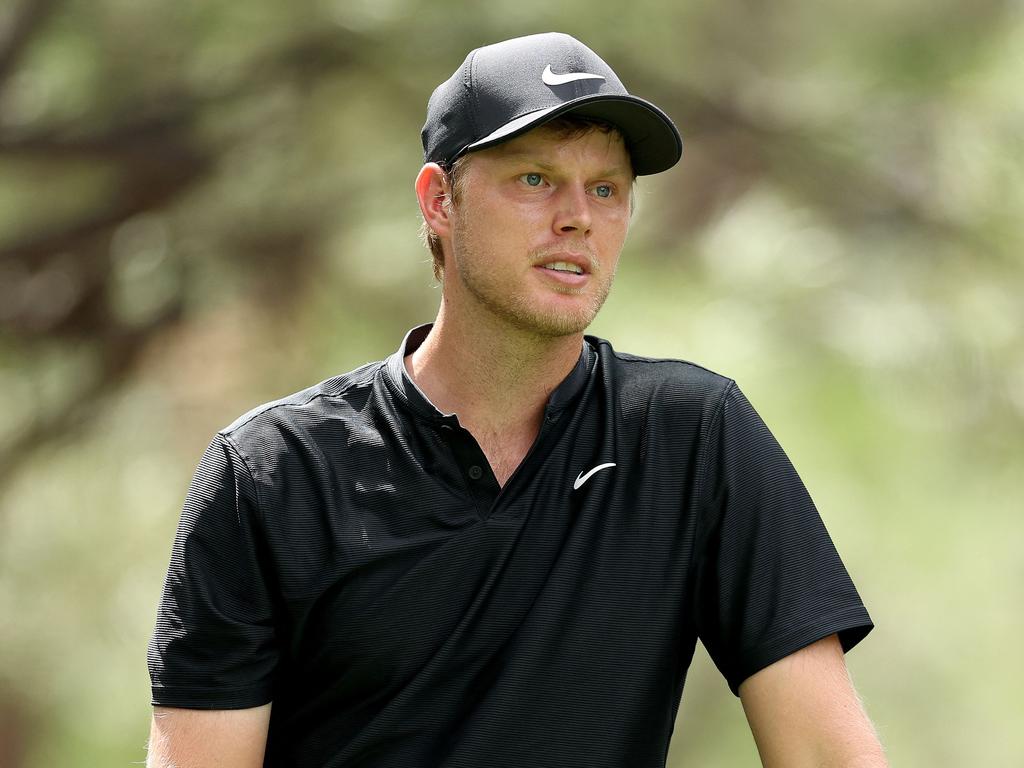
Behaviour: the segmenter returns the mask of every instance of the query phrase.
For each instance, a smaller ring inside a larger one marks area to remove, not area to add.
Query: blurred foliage
[[[738,379],[799,467],[879,627],[848,661],[896,766],[1015,765],[1024,757],[1019,676],[1007,673],[1023,626],[1024,558],[1019,554],[1024,446],[1024,225],[1023,16],[1014,2],[690,2],[683,4],[522,0],[507,7],[405,0],[178,0],[7,0],[0,8],[0,653],[0,766],[125,765],[143,758],[149,715],[145,651],[181,500],[194,466],[212,433],[251,407],[392,352],[407,327],[433,318],[438,295],[417,231],[412,179],[422,160],[418,137],[428,95],[478,44],[549,29],[571,32],[601,53],[633,91],[661,105],[680,125],[686,145],[679,167],[640,182],[640,205],[615,290],[592,331],[635,353],[690,358]],[[755,766],[758,760],[738,704],[701,651],[690,672],[668,765]]]

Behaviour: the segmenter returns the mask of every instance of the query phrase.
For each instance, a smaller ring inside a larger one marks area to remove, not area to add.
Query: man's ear
[[[416,179],[415,188],[419,204],[424,220],[430,229],[439,236],[444,237],[450,234],[450,225],[448,199],[451,192],[448,186],[447,178],[438,163],[427,163],[421,169]]]

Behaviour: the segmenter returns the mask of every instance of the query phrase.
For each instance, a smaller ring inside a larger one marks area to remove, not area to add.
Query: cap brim
[[[638,97],[606,94],[595,94],[568,101],[550,108],[527,113],[512,120],[485,137],[467,146],[462,152],[477,151],[509,140],[557,117],[571,113],[603,120],[617,127],[623,134],[635,173],[639,175],[649,175],[666,170],[677,163],[682,154],[682,138],[669,117],[656,106]]]

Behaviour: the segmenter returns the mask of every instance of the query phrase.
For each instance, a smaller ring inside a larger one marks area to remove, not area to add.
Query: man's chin
[[[592,323],[608,294],[606,290],[596,295],[575,291],[571,293],[540,291],[502,294],[488,286],[477,285],[474,281],[463,280],[464,284],[475,297],[478,303],[519,331],[527,333],[539,339],[554,339],[582,334]]]
[[[568,311],[564,309],[560,311],[517,313],[512,318],[516,326],[522,330],[531,332],[539,337],[550,338],[559,338],[582,334],[593,322],[596,312],[589,309],[583,310]]]

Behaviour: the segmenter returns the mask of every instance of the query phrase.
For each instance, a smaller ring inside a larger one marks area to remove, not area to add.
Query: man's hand
[[[884,768],[888,765],[883,750],[851,682],[838,638],[832,635],[786,657],[751,676],[739,686],[740,697],[763,764],[767,768]]]
[[[271,703],[260,707],[236,710],[195,710],[159,707],[154,708],[147,764],[147,768],[262,768],[271,711]]]

